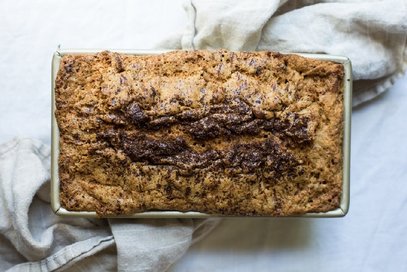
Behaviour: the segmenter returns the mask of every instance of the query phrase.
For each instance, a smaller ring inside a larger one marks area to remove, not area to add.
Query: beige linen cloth
[[[201,238],[216,226],[217,220],[141,220],[119,219],[111,220],[66,218],[56,217],[49,207],[49,175],[50,149],[36,140],[15,140],[0,147],[0,271],[164,271],[183,255],[192,243]],[[354,105],[361,103],[388,89],[394,81],[406,68],[406,55],[407,12],[405,1],[290,1],[218,0],[214,1],[186,1],[185,5],[188,21],[185,32],[178,34],[156,46],[163,48],[182,48],[186,49],[223,48],[235,50],[272,50],[288,52],[312,52],[348,56],[353,63],[355,84]]]

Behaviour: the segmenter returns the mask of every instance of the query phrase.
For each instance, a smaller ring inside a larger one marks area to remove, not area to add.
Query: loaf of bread
[[[59,143],[59,163],[60,197],[62,207],[71,211],[95,211],[101,216],[128,214],[154,210],[193,211],[221,215],[247,215],[280,216],[329,211],[339,207],[342,188],[343,71],[342,64],[271,52],[235,52],[219,50],[215,51],[176,51],[155,55],[130,55],[107,52],[89,55],[66,55],[62,57],[56,81],[56,116],[60,134]]]

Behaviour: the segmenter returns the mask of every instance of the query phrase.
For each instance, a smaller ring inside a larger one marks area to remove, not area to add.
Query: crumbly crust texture
[[[332,62],[309,59],[295,55],[287,55],[271,52],[235,52],[220,50],[216,51],[177,51],[156,55],[137,56],[106,52],[90,55],[66,55],[62,57],[56,81],[56,116],[60,134],[59,157],[60,200],[63,207],[71,211],[96,211],[100,216],[119,215],[154,210],[198,211],[211,214],[232,215],[263,215],[280,216],[302,214],[309,212],[323,212],[338,208],[342,189],[343,65]]]

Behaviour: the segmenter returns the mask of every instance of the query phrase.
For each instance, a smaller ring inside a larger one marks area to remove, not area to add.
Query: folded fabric
[[[269,50],[285,52],[323,53],[350,57],[353,66],[354,88],[353,105],[357,105],[387,90],[394,82],[407,68],[407,51],[406,46],[407,24],[407,9],[405,0],[372,1],[368,0],[350,1],[320,1],[300,0],[294,1],[242,0],[238,1],[230,0],[218,0],[214,1],[190,0],[185,5],[189,24],[184,34],[180,38],[180,46],[185,49],[204,49],[225,48],[235,50]],[[161,46],[177,44],[172,41],[164,41]]]
[[[201,238],[216,226],[217,220],[167,219],[157,220],[133,219],[106,219],[66,218],[57,216],[52,212],[49,202],[49,189],[50,151],[49,147],[37,141],[27,139],[13,141],[0,146],[0,271],[51,271],[55,270],[84,271],[164,271],[173,263],[182,256],[192,243]]]

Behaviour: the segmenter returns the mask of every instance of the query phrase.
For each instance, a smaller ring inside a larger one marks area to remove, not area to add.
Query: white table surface
[[[366,104],[354,109],[352,120],[351,204],[349,214],[342,219],[225,219],[208,237],[194,245],[180,261],[171,268],[175,271],[407,271],[407,75],[404,75],[389,92]],[[182,0],[170,1],[138,1],[128,0],[103,2],[94,0],[76,1],[63,1],[41,0],[37,1],[1,0],[0,8],[0,144],[15,137],[32,137],[50,144],[50,67],[51,57],[59,43],[64,48],[129,48],[146,49],[153,48],[162,40],[182,32],[186,19],[182,6]]]

